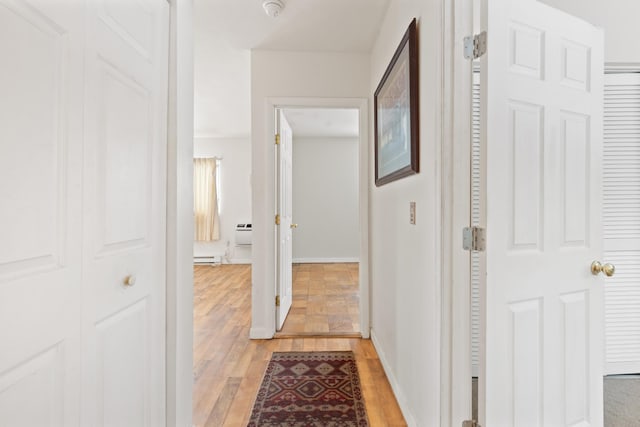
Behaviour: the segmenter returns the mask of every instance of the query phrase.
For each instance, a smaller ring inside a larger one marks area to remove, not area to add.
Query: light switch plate
[[[410,202],[410,224],[415,225],[416,223],[416,202]]]

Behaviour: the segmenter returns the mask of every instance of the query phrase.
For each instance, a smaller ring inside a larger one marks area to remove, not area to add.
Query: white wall
[[[631,62],[640,63],[640,48],[636,45],[640,37],[640,26],[637,21],[640,16],[640,2],[636,0],[543,0],[542,2],[581,18],[595,25],[603,28],[605,32],[605,62]]]
[[[441,179],[440,175],[442,103],[442,18],[441,2],[437,0],[407,0],[400,2],[391,2],[372,52],[370,94],[374,92],[397,46],[413,17],[418,19],[420,83],[420,173],[388,184],[378,188],[373,185],[373,166],[371,170],[371,202],[370,220],[372,303],[372,337],[409,426],[440,426],[440,380],[441,252]],[[417,225],[409,224],[409,203],[416,201]],[[369,158],[374,159],[372,143]]]
[[[293,254],[294,262],[357,262],[359,254],[358,171],[358,138],[297,138],[294,134],[293,143],[293,221],[299,225],[293,234]]]
[[[194,145],[194,157],[215,157],[222,158],[219,171],[220,175],[220,240],[215,242],[194,242],[194,256],[228,255],[223,262],[238,263],[251,263],[251,246],[235,246],[235,228],[237,223],[251,223],[251,185],[250,181],[251,169],[251,146],[249,138],[195,138]]]
[[[270,99],[282,97],[351,98],[355,106],[359,107],[362,98],[368,98],[370,93],[369,78],[369,54],[320,53],[254,50],[252,54],[252,184],[253,254],[252,275],[253,279],[252,294],[252,317],[251,338],[271,338],[275,330],[275,257],[274,220],[275,210],[274,127],[272,113],[267,114]],[[332,105],[340,108],[348,105]],[[362,283],[368,283],[366,277]]]
[[[249,137],[251,122],[250,111],[250,51],[233,39],[237,34],[237,30],[229,30],[235,24],[234,19],[239,19],[237,1],[225,2],[224,7],[215,1],[200,0],[195,2],[193,23],[194,39],[194,127],[196,136],[206,137]],[[258,4],[254,10],[245,12],[261,12]]]

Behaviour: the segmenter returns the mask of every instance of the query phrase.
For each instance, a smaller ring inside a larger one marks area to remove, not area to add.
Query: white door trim
[[[193,312],[193,186],[192,182],[193,146],[193,0],[170,0],[169,84],[168,111],[167,174],[166,307],[166,426],[192,427]]]
[[[266,99],[266,134],[267,141],[272,141],[275,130],[274,112],[276,108],[298,108],[302,107],[331,108],[357,108],[359,112],[359,203],[360,238],[359,290],[360,294],[360,323],[362,338],[370,338],[370,295],[369,268],[369,223],[368,219],[369,205],[369,153],[369,143],[368,98],[324,98],[302,97],[271,97]],[[270,327],[255,328],[252,324],[251,339],[271,339],[275,333],[275,288],[276,278],[275,274],[264,277],[263,289],[256,289],[258,281],[252,283],[252,295],[263,295],[263,298],[252,300],[252,319],[258,319],[260,313],[272,313],[274,321],[269,323]],[[268,250],[262,251],[254,246],[254,260],[261,259],[268,265],[276,266],[275,247],[267,243]],[[275,182],[269,181],[265,183],[267,189],[265,197],[275,203]],[[268,172],[266,176],[275,176],[275,161],[267,162]],[[265,212],[265,223],[275,227],[273,220],[274,212]],[[268,232],[268,236],[275,233]]]
[[[441,364],[441,427],[460,426],[462,421],[471,419],[471,326],[470,253],[462,250],[462,228],[470,225],[471,213],[471,116],[472,94],[472,61],[464,58],[463,39],[473,33],[473,0],[445,0],[443,11],[443,109],[442,193],[442,250],[443,256],[442,271]]]
[[[605,62],[605,74],[618,73],[636,73],[640,72],[640,63],[631,63]]]

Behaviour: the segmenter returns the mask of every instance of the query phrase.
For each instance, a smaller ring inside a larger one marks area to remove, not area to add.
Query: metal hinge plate
[[[487,49],[487,34],[485,30],[479,34],[472,37],[470,36],[464,38],[464,57],[467,59],[477,59],[486,53]]]
[[[280,305],[280,297],[279,295],[275,297],[275,303],[276,307],[279,307]]]
[[[486,233],[484,228],[473,226],[475,227],[465,227],[463,230],[463,249],[470,251],[485,251]]]
[[[467,421],[463,421],[462,427],[481,427],[476,420],[465,420]]]
[[[280,225],[281,219],[280,220],[280,215],[278,214],[276,214],[275,219],[275,223],[276,225]]]
[[[280,134],[276,134],[275,137],[275,145],[279,145],[280,143]]]

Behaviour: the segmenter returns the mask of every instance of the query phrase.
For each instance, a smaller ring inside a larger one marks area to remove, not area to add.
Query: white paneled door
[[[488,33],[488,52],[482,59],[482,131],[485,151],[487,249],[486,254],[486,285],[482,290],[483,312],[479,417],[482,426],[601,426],[603,422],[603,276],[591,274],[591,261],[602,261],[601,190],[603,53],[603,36],[601,31],[582,21],[532,0],[492,0],[483,2],[483,24]]]
[[[164,413],[164,348],[165,266],[166,123],[168,52],[168,3],[163,0],[128,1],[116,0],[90,2],[87,32],[85,103],[83,302],[83,345],[85,353],[83,369],[83,425],[156,426],[162,424]]]
[[[58,426],[78,424],[80,382],[77,374],[80,364],[81,263],[81,211],[83,56],[82,36],[84,21],[82,9],[66,2],[59,5],[44,0],[32,2],[4,0],[0,5],[0,168],[0,426]]]
[[[0,426],[155,426],[164,424],[165,247],[166,123],[168,51],[168,3],[164,0],[67,0],[0,0],[0,53],[3,59],[0,73],[0,311]]]
[[[293,142],[292,130],[282,110],[277,110],[277,114],[279,142],[277,149],[278,200],[277,204],[279,219],[279,224],[276,228],[278,246],[277,261],[277,273],[276,330],[281,330],[292,303],[292,231],[295,226],[292,222],[292,189],[293,181],[292,172],[293,162],[292,158]]]

